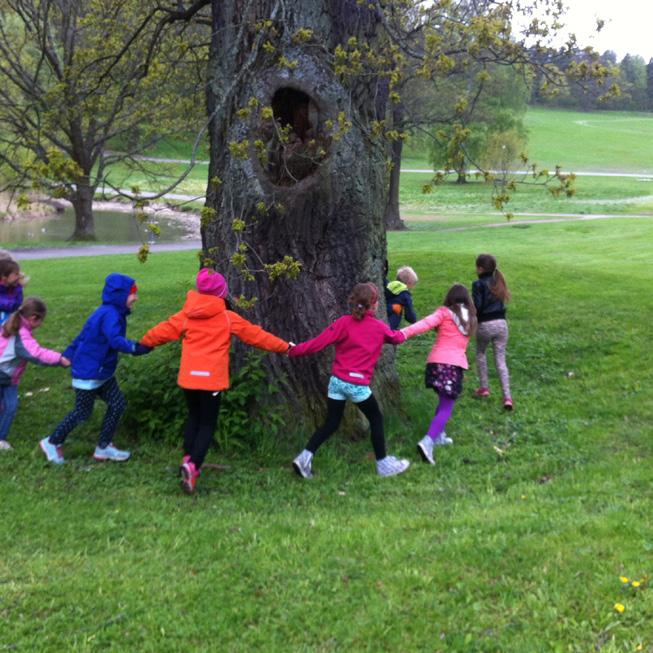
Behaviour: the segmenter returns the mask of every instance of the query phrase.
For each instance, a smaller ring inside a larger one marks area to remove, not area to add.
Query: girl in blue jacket
[[[61,465],[64,461],[62,446],[68,434],[80,423],[89,419],[92,413],[95,399],[99,398],[107,404],[107,409],[102,425],[98,443],[93,456],[98,461],[126,461],[130,456],[130,452],[117,449],[111,441],[126,406],[126,401],[114,376],[119,352],[137,355],[148,353],[152,349],[126,338],[126,319],[138,298],[135,280],[123,274],[113,273],[106,278],[102,296],[102,305],[93,312],[78,335],[65,351],[63,355],[71,361],[72,383],[76,397],[74,409],[67,415],[50,436],[40,441],[40,446],[49,461]]]

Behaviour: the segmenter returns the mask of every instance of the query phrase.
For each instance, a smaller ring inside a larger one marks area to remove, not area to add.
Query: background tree
[[[176,21],[194,14],[180,4],[165,8],[155,0],[104,2],[97,0],[0,0],[0,173],[5,188],[29,190],[36,187],[71,201],[75,212],[74,239],[94,239],[92,200],[99,184],[108,184],[107,172],[112,164],[131,159],[164,135],[188,128],[195,115],[200,121],[204,82],[197,74],[198,48],[202,47],[188,23]],[[107,152],[110,144],[120,144],[121,152]]]
[[[346,310],[346,296],[355,282],[370,280],[380,286],[386,252],[385,225],[387,143],[401,136],[387,119],[390,103],[408,58],[419,63],[419,75],[424,80],[441,79],[451,71],[453,53],[460,54],[461,66],[499,60],[520,65],[527,54],[523,43],[512,36],[512,2],[482,2],[469,3],[359,2],[355,0],[214,0],[209,94],[211,166],[206,208],[202,211],[204,259],[227,272],[233,294],[259,300],[249,304],[252,318],[285,337],[300,341],[315,334]],[[327,355],[288,364],[284,358],[271,358],[268,363],[277,379],[284,379],[285,395],[297,408],[296,417],[311,422],[322,413],[328,363]],[[384,401],[398,394],[390,351],[377,370],[376,391]],[[399,7],[417,8],[423,37],[417,43],[406,34],[406,25]],[[528,28],[531,35],[544,33],[543,23]],[[551,3],[551,20],[556,21],[556,3]]]

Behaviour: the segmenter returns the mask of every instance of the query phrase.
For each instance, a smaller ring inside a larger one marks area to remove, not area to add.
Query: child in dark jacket
[[[22,277],[19,265],[14,259],[8,257],[0,256],[0,325],[4,324],[13,312],[18,310],[23,301],[23,291],[21,283]]]
[[[416,284],[419,278],[411,267],[405,266],[398,269],[395,281],[386,283],[384,291],[388,321],[390,327],[394,330],[398,330],[403,316],[411,324],[416,322],[417,318],[413,305],[411,290]]]
[[[78,335],[64,352],[63,356],[72,361],[72,383],[76,396],[75,407],[56,428],[51,435],[40,441],[40,446],[49,461],[59,465],[64,462],[62,446],[68,434],[80,423],[87,420],[92,413],[95,399],[99,398],[106,403],[107,407],[94,457],[97,461],[126,461],[131,453],[116,448],[111,441],[126,406],[126,401],[114,376],[119,352],[140,355],[150,352],[150,348],[126,338],[126,319],[138,298],[135,280],[123,274],[112,273],[106,278],[102,296],[102,305],[93,312]]]

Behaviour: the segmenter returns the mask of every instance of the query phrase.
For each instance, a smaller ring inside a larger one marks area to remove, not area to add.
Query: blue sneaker
[[[442,432],[438,437],[434,439],[433,446],[447,446],[453,444],[453,440],[449,437],[447,435],[445,431]]]
[[[93,458],[98,461],[113,461],[122,462],[128,460],[131,455],[129,451],[121,450],[118,449],[111,443],[103,448],[97,446],[93,455]]]
[[[61,446],[52,444],[49,441],[49,437],[46,437],[39,442],[40,447],[46,456],[47,460],[52,463],[59,465],[65,462]]]
[[[312,472],[312,462],[313,454],[305,449],[293,460],[293,467],[296,473],[305,479],[309,479],[313,477]]]

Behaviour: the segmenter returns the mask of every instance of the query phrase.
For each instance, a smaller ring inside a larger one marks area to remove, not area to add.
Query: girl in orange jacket
[[[265,331],[227,308],[225,298],[228,294],[227,282],[222,275],[205,267],[197,274],[197,291],[190,290],[182,310],[150,329],[141,340],[142,345],[153,347],[182,338],[182,351],[177,384],[183,389],[188,408],[188,414],[184,434],[184,455],[181,467],[182,488],[190,494],[194,491],[198,476],[216,427],[222,391],[229,389],[229,361],[230,339],[233,334],[246,343],[268,351],[283,353],[289,350],[289,343]]]

